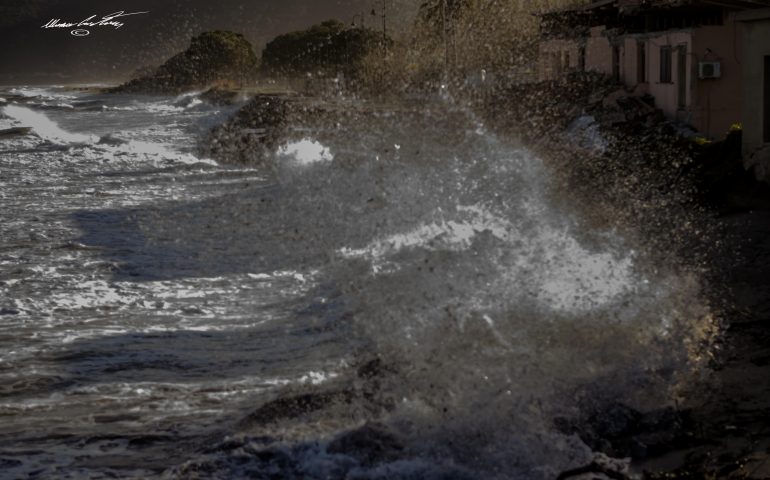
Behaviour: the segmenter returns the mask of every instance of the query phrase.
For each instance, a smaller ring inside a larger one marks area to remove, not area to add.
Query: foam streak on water
[[[77,94],[57,89],[0,91],[9,102],[0,118],[0,128],[31,127],[34,134],[0,138],[0,417],[0,467],[14,479],[34,473],[46,478],[245,478],[269,475],[285,478],[553,478],[560,470],[589,461],[594,453],[578,437],[555,429],[553,418],[579,415],[583,400],[618,401],[642,409],[671,401],[682,373],[695,366],[692,353],[710,327],[694,277],[649,263],[643,245],[633,245],[616,232],[587,229],[578,212],[561,209],[543,162],[525,148],[496,139],[464,112],[442,108],[416,113],[373,112],[365,123],[349,117],[333,128],[304,129],[276,150],[266,169],[224,166],[197,157],[193,147],[201,133],[231,114],[203,104],[196,94],[168,99]],[[62,100],[73,108],[40,104]]]

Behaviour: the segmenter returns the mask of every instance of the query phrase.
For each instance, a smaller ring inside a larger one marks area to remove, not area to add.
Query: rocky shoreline
[[[562,422],[560,428],[580,434],[595,449],[611,455],[631,457],[634,469],[648,479],[729,479],[757,480],[770,478],[770,244],[770,188],[744,169],[740,157],[740,131],[732,131],[721,142],[703,142],[692,132],[681,132],[643,99],[633,98],[602,78],[581,78],[559,85],[513,86],[473,100],[479,113],[499,133],[520,137],[547,158],[565,187],[596,222],[625,230],[629,226],[660,251],[659,260],[697,271],[707,280],[706,294],[723,327],[716,344],[708,349],[713,356],[708,377],[695,382],[684,402],[677,409],[642,413],[617,404],[578,423]],[[631,478],[620,473],[603,471],[596,465],[565,473],[561,478],[576,478],[590,472],[604,476],[589,478]],[[584,118],[582,131],[574,127]]]
[[[557,428],[567,434],[578,434],[595,450],[616,458],[631,457],[633,469],[650,479],[735,478],[757,480],[770,477],[770,277],[768,270],[770,251],[770,220],[768,188],[743,169],[735,149],[736,133],[729,134],[724,142],[704,144],[686,138],[654,110],[615,93],[617,86],[588,78],[566,90],[567,94],[544,102],[530,91],[509,91],[474,101],[476,109],[493,130],[503,135],[520,138],[549,160],[563,187],[571,190],[592,222],[629,231],[653,242],[662,262],[673,262],[696,271],[709,280],[706,292],[724,327],[717,343],[708,348],[713,355],[709,377],[694,382],[683,405],[641,413],[621,404],[585,407],[583,418],[555,419]],[[223,161],[250,162],[312,126],[315,130],[332,129],[339,115],[352,113],[329,102],[298,96],[256,96],[227,123],[212,130],[209,153]],[[579,478],[584,474],[604,475],[596,478],[633,478],[599,463],[564,473],[561,478]],[[595,128],[593,134],[605,144],[585,143],[586,137],[575,133],[575,120],[589,116]],[[315,405],[312,393],[300,404]]]
[[[558,178],[558,185],[570,192],[587,221],[645,239],[661,263],[694,270],[709,281],[705,291],[723,326],[718,342],[707,349],[712,356],[709,378],[696,380],[682,405],[641,413],[621,404],[586,407],[581,418],[555,419],[555,427],[565,433],[579,435],[593,449],[615,458],[631,457],[633,469],[650,479],[730,478],[752,480],[770,478],[770,271],[770,190],[743,168],[735,147],[740,144],[740,132],[731,132],[723,142],[700,142],[694,132],[681,131],[643,99],[633,99],[602,78],[576,78],[568,85],[513,86],[469,99],[469,105],[493,131],[507,138],[518,138],[546,158]],[[332,139],[342,117],[370,115],[373,107],[359,102],[332,101],[298,95],[257,95],[244,105],[230,120],[215,128],[199,143],[200,152],[224,162],[259,163],[286,141],[300,139],[309,130]],[[634,478],[600,462],[563,473],[560,478]],[[295,414],[326,400],[322,391],[317,399],[311,392],[287,407]],[[208,92],[206,101],[229,103],[242,92],[217,88]],[[409,109],[407,101],[395,108]]]

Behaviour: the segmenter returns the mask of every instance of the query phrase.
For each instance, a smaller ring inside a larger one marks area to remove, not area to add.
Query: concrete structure
[[[770,179],[770,8],[743,12],[736,16],[743,27],[742,84],[741,88],[743,92],[742,114],[744,128],[743,137],[744,160],[747,165],[755,167],[760,178]]]
[[[587,5],[546,13],[541,16],[541,33],[539,75],[540,80],[558,79],[570,71],[596,71],[610,76],[636,94],[651,94],[657,105],[668,117],[689,125],[713,139],[722,139],[734,123],[741,123],[746,107],[756,109],[757,76],[763,61],[759,52],[744,60],[744,43],[750,44],[753,50],[764,48],[770,51],[770,24],[766,17],[750,20],[750,15],[770,6],[770,0],[600,0]],[[756,127],[759,116],[756,112],[745,118],[751,145],[756,146]],[[745,39],[741,32],[743,25],[749,25]],[[744,75],[750,75],[754,83],[746,84]],[[745,91],[748,96],[743,102],[741,93]]]

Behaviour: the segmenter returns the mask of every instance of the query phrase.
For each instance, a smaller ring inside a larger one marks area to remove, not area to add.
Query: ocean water
[[[586,404],[623,403],[641,411],[674,404],[692,372],[700,368],[712,322],[696,275],[654,263],[643,245],[588,225],[556,186],[544,161],[513,140],[497,138],[466,110],[442,103],[420,108],[374,108],[314,128],[294,128],[270,158],[243,165],[222,164],[199,155],[198,145],[210,128],[226,120],[238,108],[209,106],[194,93],[175,97],[98,95],[61,88],[7,87],[0,96],[0,478],[460,478],[545,479],[592,461],[597,454],[575,433],[559,429],[555,419],[579,417]],[[12,127],[32,127],[28,135],[1,134]]]

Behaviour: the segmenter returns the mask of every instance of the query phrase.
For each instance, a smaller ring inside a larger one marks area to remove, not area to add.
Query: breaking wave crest
[[[397,125],[383,117],[365,130],[353,124],[343,125],[344,138],[326,131],[280,148],[276,158],[280,189],[268,208],[259,210],[262,227],[252,240],[302,268],[322,267],[324,288],[337,291],[333,316],[347,320],[358,350],[352,364],[373,359],[383,366],[373,387],[365,382],[362,396],[330,403],[319,416],[303,416],[300,424],[281,423],[283,453],[294,462],[286,477],[308,475],[307,461],[356,478],[502,478],[554,478],[562,469],[592,460],[593,451],[576,433],[557,428],[557,418],[577,418],[590,408],[613,403],[648,412],[674,403],[687,372],[698,367],[714,326],[694,275],[655,264],[642,245],[634,245],[615,231],[595,231],[581,222],[578,211],[565,211],[542,160],[523,147],[502,142],[461,113],[437,117],[414,115]],[[398,454],[368,465],[329,453],[364,423],[375,422],[375,438],[395,438]],[[258,469],[268,447],[248,436],[257,431],[246,428],[238,445],[253,452],[253,467]],[[187,465],[233,473],[227,452]],[[327,154],[334,162],[286,161],[287,152],[300,157],[300,145],[309,148],[315,161]]]
[[[18,348],[20,384],[39,382],[0,405],[28,442],[0,463],[12,475],[40,471],[57,478],[384,478],[449,478],[552,479],[565,469],[588,463],[604,448],[584,430],[584,419],[615,405],[642,413],[672,406],[706,358],[714,325],[697,274],[658,262],[640,238],[590,224],[553,181],[542,159],[517,143],[501,141],[464,112],[444,109],[357,112],[314,127],[291,128],[260,167],[181,168],[172,164],[201,162],[185,150],[197,125],[179,134],[173,125],[197,114],[196,94],[146,103],[133,98],[109,99],[90,112],[39,112],[12,103],[3,108],[13,127],[32,127],[36,136],[8,136],[8,146],[21,152],[7,161],[30,179],[66,170],[70,188],[84,195],[64,197],[55,188],[39,201],[52,217],[68,211],[66,231],[49,233],[59,246],[32,260],[23,277],[5,280],[1,288],[16,295],[10,320],[20,333],[8,342],[28,342],[26,332],[35,332],[35,341]],[[127,118],[142,111],[134,129],[109,135],[71,132],[56,122]],[[81,169],[113,181],[109,196],[89,195],[92,181],[81,182]],[[41,367],[66,366],[50,379]],[[127,159],[102,172],[103,160]],[[18,238],[29,236],[22,225],[15,224]],[[57,262],[68,264],[56,280]],[[61,204],[79,199],[80,208]],[[57,437],[46,437],[54,424]]]
[[[213,160],[198,158],[189,153],[181,152],[172,146],[167,144],[137,139],[121,139],[112,135],[99,136],[76,133],[65,130],[57,123],[44,114],[18,105],[6,105],[1,112],[18,125],[31,128],[35,135],[44,141],[56,145],[66,147],[78,147],[95,158],[102,159],[109,159],[124,156],[147,159],[155,161],[171,161],[184,164],[202,163],[216,165]]]

